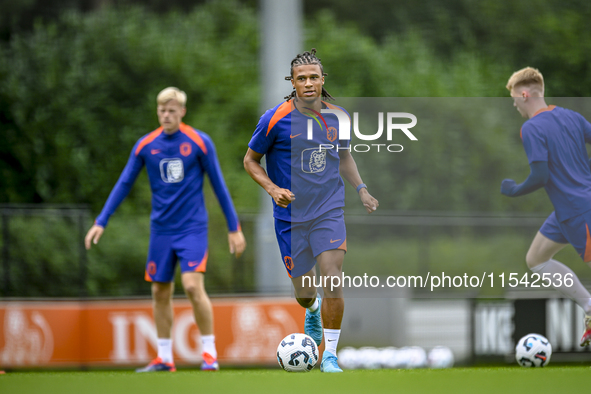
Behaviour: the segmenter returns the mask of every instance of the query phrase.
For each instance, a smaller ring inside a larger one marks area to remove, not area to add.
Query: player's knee
[[[152,282],[152,293],[154,301],[160,303],[169,302],[172,296],[172,286],[170,283],[166,283]]]
[[[310,300],[311,303],[315,300],[317,293],[317,289],[315,288],[294,288],[295,294],[296,299],[301,300]]]
[[[544,261],[540,261],[540,260],[535,254],[530,251],[528,251],[528,252],[526,255],[526,264],[528,267],[530,269],[542,263]]]
[[[335,286],[337,287],[330,286],[328,286],[323,289],[324,290],[325,298],[342,298],[343,296],[343,291],[341,286]]]
[[[313,302],[314,304],[315,298],[302,298],[296,297],[296,299],[300,306],[307,308],[311,306],[312,306]]]
[[[325,277],[324,283],[329,287],[332,287],[339,286],[342,279],[342,270],[339,266],[335,266],[328,269],[327,269],[322,272],[322,277]]]
[[[203,300],[206,296],[205,289],[204,291],[203,287],[196,283],[188,283],[190,284],[185,284],[184,288],[187,295],[190,299],[197,303],[198,303]]]

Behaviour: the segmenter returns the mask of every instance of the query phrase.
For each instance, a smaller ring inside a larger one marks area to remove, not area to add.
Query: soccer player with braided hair
[[[357,190],[361,202],[369,214],[375,211],[379,205],[377,200],[369,194],[360,176],[355,161],[351,155],[349,140],[339,140],[338,119],[336,113],[341,112],[349,116],[343,108],[325,102],[334,98],[324,89],[325,75],[321,61],[316,55],[316,49],[296,55],[291,63],[289,79],[294,89],[287,99],[262,115],[254,132],[244,159],[244,167],[249,174],[273,199],[276,234],[284,265],[292,282],[298,303],[306,309],[305,332],[320,346],[324,333],[325,347],[320,368],[322,372],[341,372],[336,355],[344,307],[342,287],[331,287],[333,277],[341,278],[343,261],[346,250],[346,232],[343,209],[345,195],[343,177]],[[329,278],[324,283],[324,300],[319,297],[313,283],[317,264],[322,278]],[[261,166],[261,159],[266,155],[267,171]]]
[[[317,64],[320,68],[320,73],[323,79],[329,74],[323,73],[323,67],[321,63],[321,59],[316,56],[316,49],[312,48],[310,52],[306,51],[303,53],[298,55],[292,60],[290,70],[290,76],[285,77],[286,80],[293,82],[294,68],[295,67],[303,65],[310,65]],[[321,96],[326,100],[335,100],[327,91],[322,84]],[[292,92],[288,96],[284,97],[287,100],[296,99],[296,90],[294,84]]]

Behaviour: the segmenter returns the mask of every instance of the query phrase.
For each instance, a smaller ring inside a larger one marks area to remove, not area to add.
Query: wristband
[[[359,193],[362,188],[366,188],[367,190],[367,186],[363,183],[359,184],[361,185],[358,185],[356,189],[357,193]]]

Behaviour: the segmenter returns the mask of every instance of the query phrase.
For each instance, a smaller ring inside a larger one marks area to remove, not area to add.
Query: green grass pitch
[[[127,394],[172,393],[176,394],[191,393],[319,393],[362,393],[366,394],[381,393],[535,393],[581,393],[588,392],[591,380],[591,366],[551,366],[541,369],[514,367],[455,368],[444,370],[417,369],[413,370],[370,370],[346,371],[341,374],[323,374],[316,369],[310,373],[288,373],[278,370],[223,370],[216,373],[193,370],[180,370],[175,373],[138,374],[128,371],[56,372],[10,372],[0,376],[0,393],[29,394],[67,394],[122,393]]]

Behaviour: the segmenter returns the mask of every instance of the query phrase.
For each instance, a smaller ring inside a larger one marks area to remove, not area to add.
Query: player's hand
[[[277,205],[283,208],[287,208],[288,205],[294,200],[295,200],[295,196],[290,190],[277,187],[278,188],[274,189],[269,193],[274,200]]]
[[[85,237],[85,246],[88,251],[91,247],[91,243],[97,244],[101,237],[104,231],[104,227],[95,224],[90,228]]]
[[[513,194],[514,187],[516,186],[516,182],[514,180],[510,179],[504,179],[502,182],[501,189],[501,193],[504,195],[508,196],[512,196]]]
[[[243,234],[241,230],[234,232],[228,233],[228,240],[230,252],[231,253],[236,255],[236,257],[240,257],[246,247],[246,242]]]
[[[370,195],[366,188],[362,188],[359,192],[359,195],[361,199],[361,201],[363,205],[366,209],[368,213],[372,213],[373,212],[379,207],[379,203],[377,199]]]

